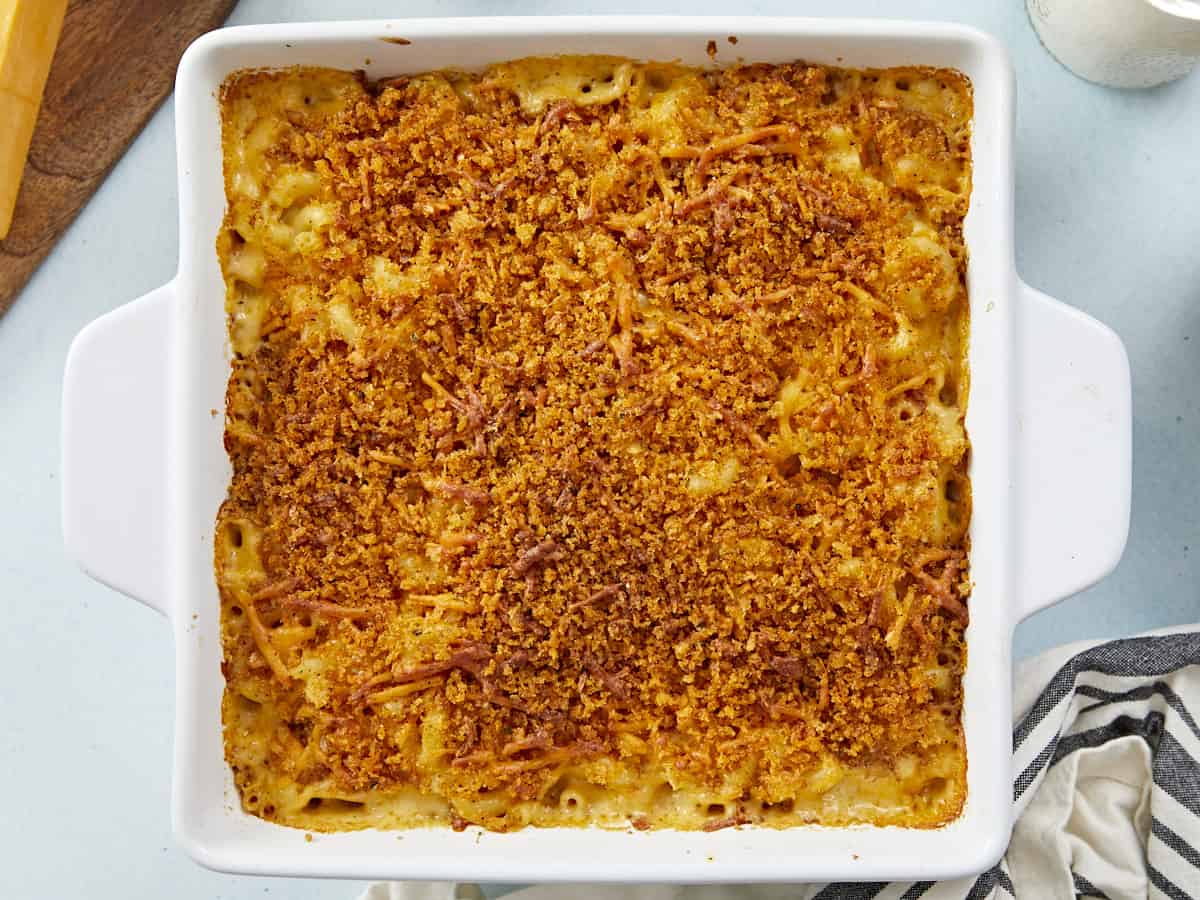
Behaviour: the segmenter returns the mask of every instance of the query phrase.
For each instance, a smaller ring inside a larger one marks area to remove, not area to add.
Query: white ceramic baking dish
[[[63,404],[63,519],[67,547],[88,574],[171,617],[177,648],[173,821],[176,838],[201,864],[234,872],[370,878],[449,878],[494,881],[754,882],[947,878],[980,871],[1000,857],[1011,829],[1010,640],[1015,622],[1103,577],[1116,565],[1125,544],[1130,504],[1130,374],[1122,343],[1109,328],[1021,283],[1013,259],[1013,74],[1003,46],[985,34],[955,25],[859,20],[615,17],[415,20],[229,28],[193,43],[179,67],[176,95],[181,241],[178,275],[172,282],[90,324],[77,336],[67,360]],[[718,62],[806,60],[855,66],[918,64],[958,67],[975,85],[974,190],[965,227],[969,256],[971,394],[967,422],[973,445],[972,597],[964,712],[970,792],[961,818],[938,830],[860,827],[772,830],[749,827],[707,833],[532,829],[509,834],[431,830],[306,835],[242,813],[223,756],[219,704],[223,687],[211,532],[231,472],[222,444],[224,394],[229,368],[221,277],[213,246],[224,208],[216,89],[233,69],[302,64],[364,69],[372,77],[450,66],[479,67],[497,60],[536,54],[607,53],[709,65],[708,41],[716,41]]]

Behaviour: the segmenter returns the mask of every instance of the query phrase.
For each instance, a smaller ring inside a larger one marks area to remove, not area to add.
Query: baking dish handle
[[[166,614],[165,572],[166,352],[175,287],[173,281],[91,322],[77,334],[68,352],[64,376],[62,415],[62,521],[66,550],[89,576]]]
[[[1017,536],[1018,570],[1016,621],[1020,620],[1099,581],[1116,567],[1125,547],[1130,517],[1131,479],[1131,382],[1128,358],[1120,338],[1110,328],[1082,312],[1018,281],[1019,308],[1016,370],[1020,377],[1016,423],[1017,520],[1022,526]]]

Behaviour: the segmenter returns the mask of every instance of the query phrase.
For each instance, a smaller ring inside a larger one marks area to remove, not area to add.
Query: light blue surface
[[[86,322],[172,278],[178,256],[172,110],[167,102],[5,317],[0,318],[0,643],[0,789],[0,897],[177,898],[353,898],[361,884],[225,877],[199,869],[174,848],[169,831],[169,773],[173,702],[171,634],[165,619],[80,575],[63,553],[58,510],[59,401],[63,361],[71,338]],[[749,14],[867,15],[962,21],[996,34],[1012,52],[1018,77],[1016,244],[1019,270],[1026,281],[1112,324],[1128,345],[1134,375],[1134,515],[1128,550],[1119,570],[1102,584],[1020,625],[1015,641],[1019,657],[1059,643],[1200,620],[1200,408],[1200,75],[1149,92],[1123,93],[1080,82],[1058,66],[1039,46],[1018,0],[912,0],[903,4],[849,0],[794,3],[747,1],[735,7]],[[706,0],[677,4],[643,0],[596,8],[582,2],[243,2],[233,22],[415,15],[543,14],[573,12],[729,14],[730,4]]]

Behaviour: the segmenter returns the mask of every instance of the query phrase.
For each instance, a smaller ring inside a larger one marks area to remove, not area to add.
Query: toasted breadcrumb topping
[[[565,767],[616,759],[636,771],[656,758],[680,781],[704,786],[751,765],[744,795],[777,804],[829,757],[851,769],[929,753],[946,729],[958,736],[968,594],[965,406],[966,260],[961,231],[969,190],[970,85],[954,72],[906,69],[911,78],[936,79],[954,103],[921,107],[877,90],[876,74],[800,64],[723,68],[635,67],[629,89],[609,103],[565,99],[530,105],[501,66],[480,75],[441,73],[369,83],[347,74],[336,79],[336,111],[292,111],[265,152],[266,168],[314,172],[333,216],[302,249],[267,249],[261,292],[270,300],[255,349],[234,358],[226,442],[234,472],[218,530],[253,523],[261,569],[246,600],[221,559],[227,728],[236,732],[236,703],[268,706],[278,731],[263,751],[265,767],[301,786],[319,784],[350,796],[408,786],[445,800],[455,825],[515,826],[501,814],[473,820],[466,801],[488,790],[523,799],[544,797]],[[224,86],[223,109],[272,89],[288,73],[235,74]],[[232,205],[219,245],[232,288],[229,262],[262,222],[242,226]],[[435,778],[419,764],[424,729],[436,720],[444,764]],[[668,116],[653,106],[663,80],[686,87]],[[754,817],[730,807],[702,828],[741,825]],[[226,147],[252,127],[226,113]],[[959,179],[913,175],[911,160]],[[233,753],[244,800],[252,776]],[[663,824],[639,813],[637,829]],[[921,255],[920,239],[944,250]]]

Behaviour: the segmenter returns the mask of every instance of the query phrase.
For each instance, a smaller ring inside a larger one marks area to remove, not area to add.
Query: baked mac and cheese
[[[370,83],[357,73],[312,69],[236,72],[220,94],[228,212],[219,240],[233,355],[225,433],[234,476],[216,526],[216,569],[221,598],[226,752],[246,811],[281,823],[320,830],[421,825],[671,827],[869,823],[932,827],[955,818],[964,803],[966,762],[960,717],[967,603],[966,256],[961,232],[970,192],[971,86],[957,71],[917,68],[859,71],[795,63],[706,70],[600,56],[504,62],[478,74],[435,72]]]

